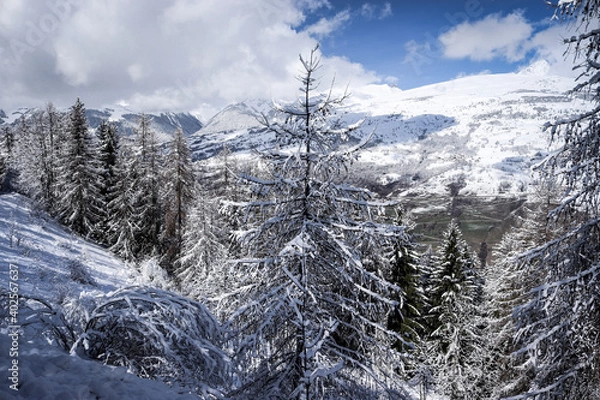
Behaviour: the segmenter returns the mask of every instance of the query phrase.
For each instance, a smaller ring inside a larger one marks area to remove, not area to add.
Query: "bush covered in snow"
[[[113,292],[91,314],[84,332],[75,345],[74,350],[93,359],[99,359],[108,364],[127,367],[131,371],[139,376],[160,380],[170,384],[177,384],[188,387],[210,398],[219,398],[228,376],[228,358],[219,346],[222,336],[219,324],[202,304],[159,289],[144,287],[130,287]]]
[[[135,285],[144,286],[149,286],[165,290],[173,290],[174,286],[166,270],[160,266],[159,258],[155,257],[150,258],[142,261],[136,267],[137,274],[136,272],[132,277]]]
[[[86,285],[96,286],[96,284],[87,267],[87,266],[80,261],[76,260],[72,260],[68,263],[68,267],[70,274],[70,278],[74,281]]]

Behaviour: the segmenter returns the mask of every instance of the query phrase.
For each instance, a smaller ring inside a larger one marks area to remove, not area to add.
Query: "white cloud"
[[[573,71],[574,55],[568,52],[568,48],[563,43],[563,39],[572,35],[572,26],[563,24],[559,25],[554,25],[533,35],[528,43],[529,47],[535,51],[535,57],[534,62],[538,60],[544,60],[549,63],[550,68],[549,73],[555,75],[576,77],[579,73]]]
[[[41,106],[48,100],[60,107],[70,106],[79,96],[89,108],[125,102],[133,109],[148,112],[166,110],[194,110],[207,117],[230,102],[255,97],[282,97],[295,95],[297,82],[294,78],[299,72],[298,54],[307,54],[317,44],[312,34],[326,35],[350,17],[346,12],[339,13],[331,20],[303,31],[298,30],[310,12],[331,6],[327,0],[186,0],[156,1],[134,0],[52,0],[27,3],[27,8],[18,0],[3,0],[0,18],[0,108],[10,109],[20,106]],[[341,86],[351,81],[355,84],[372,83],[379,80],[374,74],[343,58],[324,58],[323,78],[327,83],[335,73]]]
[[[331,19],[326,18],[322,18],[314,24],[306,28],[305,31],[307,33],[321,38],[328,35],[337,30],[341,29],[351,18],[351,14],[349,10],[345,10],[338,13]]]
[[[384,19],[391,16],[393,14],[391,5],[388,1],[381,6],[378,6],[371,3],[364,3],[360,10],[360,15],[368,19]]]
[[[513,63],[518,63],[518,71],[534,66],[547,65],[546,74],[572,77],[576,77],[577,73],[573,71],[574,56],[563,43],[564,38],[570,37],[576,34],[577,25],[569,24],[561,24],[556,21],[546,20],[535,25],[526,21],[520,13],[516,12],[505,17],[495,14],[489,15],[482,20],[471,23],[463,23],[443,34],[438,38],[442,45],[443,55],[448,58],[463,59],[469,59],[473,61],[490,61],[494,59],[501,59]]]
[[[381,19],[389,17],[393,15],[391,4],[392,3],[386,2],[384,5],[382,10],[381,10],[379,18]]]
[[[438,37],[443,47],[443,55],[448,58],[455,59],[469,59],[473,61],[490,61],[498,58],[502,58],[510,62],[515,62],[521,60],[525,57],[527,50],[526,44],[534,29],[532,25],[526,21],[521,13],[517,12],[503,17],[499,14],[492,14],[479,21],[461,23]]]

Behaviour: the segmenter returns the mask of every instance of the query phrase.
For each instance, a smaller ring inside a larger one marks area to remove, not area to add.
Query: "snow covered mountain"
[[[167,113],[145,114],[151,118],[151,126],[155,133],[159,142],[167,142],[171,140],[175,131],[179,128],[183,129],[184,135],[188,136],[196,132],[203,127],[202,123],[198,117],[188,112],[165,112]],[[121,134],[128,136],[133,134],[134,129],[138,127],[141,114],[120,106],[114,106],[113,108],[95,109],[86,109],[86,115],[90,128],[95,129],[99,126],[102,120],[108,120],[114,122],[117,126]],[[38,109],[18,109],[9,114],[0,109],[0,126],[4,123],[9,124],[14,124],[22,115],[29,116]],[[60,111],[68,112],[68,108]]]
[[[259,100],[230,104],[214,116],[197,132],[190,137],[190,146],[194,160],[202,160],[214,156],[226,146],[233,152],[244,152],[261,146],[273,139],[257,120],[257,115],[264,113],[269,114],[271,107],[271,103]]]
[[[156,134],[158,142],[166,142],[171,140],[175,131],[180,127],[183,131],[184,135],[188,136],[196,132],[202,128],[202,124],[198,118],[190,113],[178,112],[180,113],[168,112],[167,113],[147,114],[151,119],[151,127]],[[114,121],[117,125],[121,133],[125,135],[131,135],[138,126],[141,114],[119,107],[113,108],[106,108],[102,110],[90,109],[86,110],[86,116],[91,128],[97,128],[102,120]]]
[[[517,73],[469,76],[442,83],[405,91],[381,85],[375,85],[357,90],[350,98],[344,111],[349,124],[365,118],[356,135],[361,137],[374,133],[369,144],[354,167],[355,176],[368,186],[399,195],[447,194],[450,187],[458,187],[462,194],[474,194],[482,196],[512,196],[523,194],[532,180],[531,168],[550,152],[549,135],[542,130],[545,123],[581,112],[590,106],[585,99],[566,95],[574,84],[571,79],[549,76],[542,62]],[[273,139],[258,123],[251,113],[257,107],[242,103],[228,106],[190,138],[195,160],[201,160],[214,156],[225,144],[232,151],[242,154],[266,145]],[[266,107],[263,101],[261,111]]]

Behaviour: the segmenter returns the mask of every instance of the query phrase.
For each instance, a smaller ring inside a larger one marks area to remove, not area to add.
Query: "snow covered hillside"
[[[181,395],[161,383],[140,378],[127,372],[126,368],[105,366],[98,362],[82,359],[61,349],[52,335],[44,335],[50,321],[62,317],[48,307],[71,305],[73,310],[81,310],[87,307],[75,307],[76,303],[92,303],[101,299],[108,293],[127,285],[140,283],[141,276],[130,269],[125,264],[105,250],[69,233],[65,229],[42,213],[35,210],[30,200],[17,194],[0,195],[0,300],[3,304],[0,325],[0,373],[2,380],[0,387],[0,399],[123,399],[130,398],[161,399],[198,398]],[[17,309],[14,299],[18,295],[29,299],[22,299]],[[10,387],[17,384],[19,391]]]
[[[150,118],[152,128],[156,135],[157,140],[161,143],[168,142],[172,140],[176,130],[181,128],[185,136],[191,135],[201,129],[203,125],[198,117],[188,112],[168,112],[164,113],[149,113],[145,114]],[[133,135],[134,130],[138,128],[140,120],[142,114],[131,110],[122,106],[116,105],[110,108],[98,109],[86,109],[86,116],[90,128],[94,129],[98,128],[103,120],[107,120],[115,123],[120,133],[125,136],[129,136]],[[35,109],[23,108],[9,113],[0,109],[0,126],[3,124],[14,125],[23,114],[27,119],[39,110]],[[69,110],[61,110],[66,112]]]
[[[578,97],[570,97],[566,94],[573,86],[573,80],[566,78],[548,76],[543,62],[517,73],[469,76],[442,83],[405,91],[383,85],[372,86],[355,90],[347,103],[346,116],[349,122],[367,118],[356,135],[362,137],[375,131],[368,148],[362,152],[354,173],[373,184],[385,186],[397,194],[447,194],[449,184],[461,185],[461,194],[476,194],[482,196],[509,196],[522,195],[531,181],[531,167],[541,160],[550,151],[547,133],[543,132],[543,126],[547,122],[575,114],[588,108],[590,103]],[[230,105],[191,137],[191,146],[195,159],[206,159],[218,153],[225,143],[232,152],[246,153],[273,140],[250,115],[254,107],[264,112],[264,103]]]
[[[81,358],[77,353],[64,351],[48,329],[65,316],[59,309],[87,314],[80,317],[86,320],[94,317],[98,320],[104,317],[103,311],[88,316],[88,311],[112,294],[125,286],[144,283],[159,287],[162,281],[149,270],[138,273],[105,250],[68,232],[60,225],[35,208],[31,200],[17,194],[0,194],[0,301],[3,305],[0,323],[0,375],[3,381],[0,385],[0,399],[50,400],[59,399],[145,399],[151,400],[178,399],[203,399],[176,385],[172,388],[157,381],[139,378],[124,367],[107,366],[97,361]],[[22,297],[18,308],[11,304],[11,293]],[[418,399],[417,388],[407,385],[406,391]],[[186,324],[188,320],[175,318],[165,324]],[[189,334],[195,328],[187,326],[177,334]],[[208,349],[195,340],[199,352],[206,353]],[[441,396],[431,393],[428,398],[442,400]],[[207,329],[207,325],[198,325],[199,329]],[[187,300],[176,300],[180,303]]]

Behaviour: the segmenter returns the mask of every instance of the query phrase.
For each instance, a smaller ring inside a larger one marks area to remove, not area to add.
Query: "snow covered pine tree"
[[[60,201],[59,216],[62,221],[76,232],[85,236],[95,233],[95,225],[101,220],[101,207],[98,203],[100,196],[100,169],[91,135],[88,129],[88,124],[83,103],[78,98],[76,102],[71,108],[67,133],[67,138],[65,158],[59,170],[57,183],[62,194]]]
[[[245,176],[261,196],[254,202],[230,202],[227,207],[244,209],[247,229],[237,232],[247,251],[247,258],[236,261],[241,286],[235,290],[243,296],[240,307],[232,316],[232,327],[239,332],[237,362],[241,374],[239,387],[230,394],[235,398],[252,399],[359,399],[403,398],[394,373],[400,356],[389,347],[403,336],[386,329],[387,314],[398,304],[391,297],[399,288],[382,278],[378,271],[369,269],[360,249],[371,248],[370,256],[381,254],[376,250],[382,242],[405,238],[404,227],[375,222],[371,215],[383,205],[371,202],[369,193],[341,182],[340,173],[357,148],[343,150],[340,145],[354,127],[347,127],[335,112],[346,96],[333,98],[332,92],[317,95],[319,59],[315,48],[307,59],[300,57],[303,69],[299,100],[295,104],[276,106],[277,116],[273,119],[263,116],[264,125],[277,137],[275,146],[261,155],[271,176],[266,179]]]
[[[431,302],[431,308],[428,314],[430,334],[428,342],[428,363],[436,379],[436,387],[452,400],[484,398],[478,386],[482,379],[481,373],[483,365],[483,334],[481,330],[478,306],[481,300],[481,281],[474,269],[475,261],[456,221],[452,220],[449,224],[438,252],[434,269],[431,278],[431,285],[428,290]]]
[[[516,309],[519,323],[517,337],[522,346],[518,353],[523,359],[524,367],[533,367],[533,377],[529,388],[510,399],[554,399],[567,400],[600,398],[600,376],[598,372],[600,340],[600,199],[600,105],[600,62],[600,32],[597,28],[600,17],[600,0],[560,0],[555,16],[575,20],[580,33],[564,41],[574,50],[581,74],[572,93],[588,93],[595,106],[588,112],[570,119],[558,121],[547,125],[553,140],[560,143],[560,148],[542,164],[542,172],[550,176],[558,176],[566,187],[566,192],[560,205],[549,213],[549,222],[564,225],[562,234],[525,254],[522,259],[526,266],[542,269],[539,274],[545,277],[545,283],[533,290],[527,303]]]
[[[97,228],[97,237],[100,242],[106,245],[111,245],[109,232],[111,216],[109,208],[109,204],[117,197],[116,188],[118,184],[119,176],[119,148],[117,128],[113,123],[103,120],[95,132],[98,139],[98,157],[100,169],[100,193],[101,219]]]

